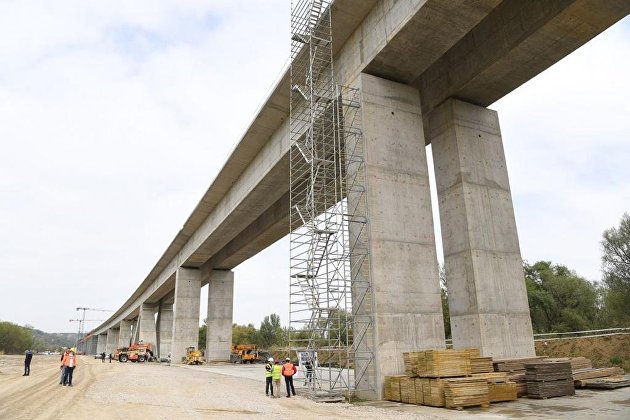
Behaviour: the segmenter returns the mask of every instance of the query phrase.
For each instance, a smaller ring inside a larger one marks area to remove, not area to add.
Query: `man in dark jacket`
[[[24,368],[24,372],[23,376],[29,376],[30,374],[30,366],[33,354],[31,350],[26,350],[25,355]]]

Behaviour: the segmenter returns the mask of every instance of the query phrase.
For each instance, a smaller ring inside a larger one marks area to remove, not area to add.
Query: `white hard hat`
[[[268,362],[273,362],[274,360],[271,356],[269,359],[268,357]]]
[[[288,361],[292,360],[288,357],[284,360]]]

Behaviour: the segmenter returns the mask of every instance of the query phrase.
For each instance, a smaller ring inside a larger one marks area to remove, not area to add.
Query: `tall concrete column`
[[[431,141],[436,175],[453,341],[454,348],[479,347],[483,356],[506,357],[531,356],[535,354],[530,316],[516,225],[497,112],[481,107],[452,99],[444,103],[430,114],[428,132]]]
[[[209,281],[207,317],[206,350],[205,354],[207,362],[214,361],[229,361],[231,351],[232,337],[234,275],[233,271],[222,270],[213,270]]]
[[[366,297],[365,311],[372,314],[373,329],[371,336],[375,360],[372,383],[376,384],[376,396],[365,391],[361,394],[367,398],[381,398],[383,376],[404,373],[403,352],[420,349],[445,348],[445,339],[428,174],[419,91],[411,87],[365,74],[361,74],[360,81],[362,95],[363,131],[367,207],[369,211],[369,224],[372,294]],[[357,294],[353,289],[353,306],[357,306]],[[365,389],[368,377],[363,383],[358,383],[356,387]],[[357,359],[357,372],[362,362]],[[349,199],[354,200],[350,191]]]
[[[158,335],[158,340],[157,353],[159,357],[167,357],[171,351],[173,330],[173,302],[165,301],[160,302],[157,321],[158,325],[157,329]]]
[[[130,345],[132,336],[132,321],[122,320],[119,325],[119,329],[118,348],[127,347]]]
[[[106,351],[107,341],[107,334],[99,334],[98,337],[97,345],[97,349],[96,354],[100,354]]]
[[[157,344],[157,335],[155,314],[156,314],[158,308],[157,304],[151,303],[143,303],[140,308],[138,328],[138,342],[142,342],[146,344],[150,344],[155,348]]]
[[[105,350],[106,354],[113,354],[117,348],[118,343],[119,339],[119,334],[120,330],[118,329],[117,329],[112,328],[108,329],[107,334],[106,349]]]
[[[171,350],[171,359],[173,363],[181,363],[182,358],[186,355],[186,348],[191,346],[197,348],[198,344],[199,320],[200,300],[201,278],[200,271],[197,269],[180,267],[176,272],[175,291],[175,297],[173,311],[173,334]]]
[[[88,348],[85,353],[89,355],[93,355],[97,354],[98,336],[91,336],[89,340]]]

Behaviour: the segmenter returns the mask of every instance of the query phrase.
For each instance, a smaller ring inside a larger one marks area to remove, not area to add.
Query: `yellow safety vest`
[[[272,364],[271,363],[267,363],[265,366],[265,377],[272,377],[272,373],[274,368]]]
[[[282,367],[279,365],[274,365],[273,370],[272,376],[273,380],[280,380],[282,375],[281,376]]]

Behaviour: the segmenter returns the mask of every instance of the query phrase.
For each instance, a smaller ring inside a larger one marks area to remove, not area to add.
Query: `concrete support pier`
[[[153,303],[143,303],[140,308],[139,316],[137,340],[146,344],[150,343],[154,349],[157,344],[157,335],[155,315],[158,309],[158,305]]]
[[[234,274],[232,271],[224,270],[213,270],[209,281],[208,298],[207,321],[206,349],[205,356],[207,362],[216,361],[229,361],[231,351],[232,335]]]
[[[370,379],[375,384],[377,395],[359,395],[366,398],[381,398],[383,376],[404,373],[403,352],[420,349],[445,348],[445,339],[428,173],[419,91],[412,87],[361,73],[363,127],[366,165],[367,203],[369,210],[369,223],[371,266],[372,300],[366,309],[371,310],[373,317],[373,347],[375,354],[375,378]]]
[[[167,357],[171,351],[173,331],[173,301],[163,301],[160,302],[157,320],[157,340],[158,344],[156,349],[158,358]]]
[[[201,278],[200,270],[192,268],[179,267],[176,273],[175,290],[175,296],[173,312],[173,334],[171,350],[171,359],[173,363],[181,363],[182,358],[186,356],[186,348],[191,346],[197,348],[198,344],[200,300]]]
[[[429,117],[428,135],[431,141],[436,176],[453,342],[454,348],[479,347],[483,356],[504,357],[534,356],[533,336],[516,225],[504,152],[497,113],[488,109],[456,100],[450,99],[432,112]]]
[[[118,348],[127,347],[131,344],[132,331],[132,322],[127,320],[122,320],[119,325],[119,331]]]
[[[106,349],[105,350],[106,354],[113,354],[117,348],[118,343],[119,339],[119,334],[120,330],[118,329],[117,329],[112,328],[108,329],[107,334]]]
[[[96,354],[100,354],[106,351],[107,343],[107,334],[99,334],[97,339],[97,343]]]

